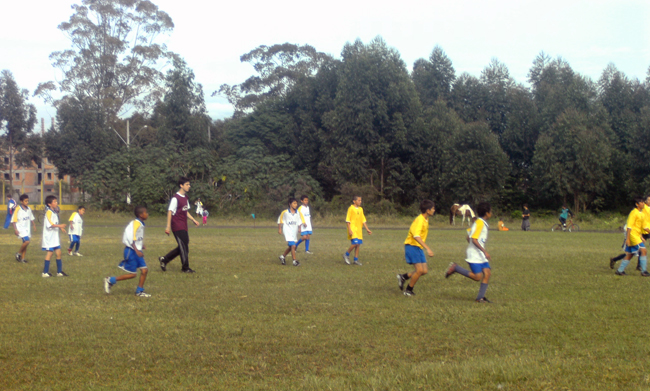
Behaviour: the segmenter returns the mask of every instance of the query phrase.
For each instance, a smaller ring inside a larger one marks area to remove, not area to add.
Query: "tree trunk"
[[[383,200],[384,197],[384,159],[382,156],[381,163],[381,168],[380,187],[380,193]]]
[[[12,138],[10,135],[9,140],[10,157],[9,160],[9,173],[10,173],[9,177],[10,193],[13,197],[13,145]]]
[[[574,193],[574,208],[576,215],[579,213],[580,202],[579,199],[579,193],[580,192],[576,191]]]

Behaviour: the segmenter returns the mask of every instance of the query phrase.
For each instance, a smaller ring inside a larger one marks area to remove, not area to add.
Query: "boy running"
[[[305,254],[314,254],[309,250],[310,246],[310,237],[312,233],[312,229],[310,212],[308,196],[302,195],[300,199],[302,204],[298,208],[298,212],[302,217],[304,221],[301,228],[301,237],[296,244],[296,249],[300,243],[305,242]]]
[[[83,229],[83,221],[82,217],[85,212],[85,206],[79,206],[77,212],[73,212],[69,219],[69,231],[70,245],[68,249],[68,255],[83,256],[78,252],[80,245],[80,239],[82,235]],[[75,247],[74,251],[73,250],[74,246]]]
[[[452,274],[457,273],[476,281],[481,281],[479,292],[475,301],[478,303],[492,303],[485,296],[491,274],[491,268],[488,262],[492,259],[485,249],[488,236],[488,225],[486,220],[492,216],[491,205],[486,202],[481,202],[477,208],[477,213],[479,217],[473,224],[471,228],[467,239],[469,243],[466,252],[466,261],[470,267],[469,271],[452,262],[445,273],[445,278],[449,278]]]
[[[18,208],[12,213],[12,224],[13,224],[16,236],[22,239],[22,244],[18,253],[14,254],[17,262],[27,263],[26,258],[26,254],[27,248],[30,242],[31,232],[31,227],[35,230],[34,217],[32,211],[29,207],[29,199],[27,194],[22,194],[19,199],[20,203]]]
[[[643,198],[636,196],[635,203],[636,208],[631,211],[628,217],[627,223],[625,249],[624,248],[625,256],[615,274],[621,276],[626,276],[625,269],[634,255],[639,254],[639,261],[641,269],[641,276],[646,277],[650,275],[647,271],[647,253],[644,241],[642,236],[644,232],[650,231],[648,227],[649,225],[643,212],[645,204]]]
[[[343,256],[345,263],[351,265],[349,257],[352,251],[355,250],[354,260],[354,264],[359,266],[363,265],[359,262],[358,258],[360,246],[363,242],[362,232],[362,228],[365,228],[369,235],[373,234],[369,229],[366,223],[366,219],[362,207],[361,209],[362,197],[360,196],[354,196],[353,199],[352,204],[348,209],[346,219],[348,238],[351,242],[351,245],[348,250]]]
[[[67,277],[68,275],[62,269],[61,250],[60,246],[59,229],[65,233],[65,224],[59,224],[59,219],[58,212],[58,201],[56,196],[52,195],[46,197],[45,201],[46,205],[46,211],[44,221],[42,244],[42,250],[47,252],[46,253],[44,264],[44,269],[42,275],[43,278],[48,278],[52,276],[49,272],[50,262],[53,253],[56,253],[57,277]]]
[[[128,273],[118,276],[106,277],[104,280],[104,288],[106,293],[110,294],[111,287],[119,281],[135,278],[137,274],[137,270],[140,269],[140,277],[138,285],[136,289],[135,295],[139,297],[150,297],[151,295],[145,292],[143,286],[145,282],[148,270],[144,257],[143,251],[145,247],[143,242],[144,238],[144,230],[145,226],[144,222],[148,217],[148,213],[146,207],[142,206],[137,206],[134,211],[136,219],[130,222],[125,229],[122,241],[125,246],[124,253],[124,260],[117,266]]]
[[[399,290],[403,290],[405,282],[410,279],[411,280],[404,292],[404,296],[415,296],[413,289],[420,277],[427,274],[428,270],[426,259],[423,250],[426,249],[428,257],[434,257],[433,251],[427,246],[425,242],[427,238],[429,225],[428,218],[435,213],[435,205],[433,201],[429,200],[423,200],[420,205],[421,214],[415,219],[411,225],[405,243],[405,256],[407,264],[411,264],[415,267],[415,271],[397,275]]]
[[[181,177],[178,182],[180,189],[172,198],[168,207],[167,224],[165,232],[168,236],[172,232],[177,243],[177,247],[172,250],[166,255],[159,258],[160,266],[164,273],[166,270],[166,265],[179,255],[181,260],[182,267],[181,272],[186,273],[192,273],[196,272],[189,267],[189,236],[187,222],[188,218],[192,220],[197,227],[199,224],[191,215],[188,211],[190,210],[190,204],[186,194],[191,189],[189,178]]]
[[[301,215],[297,212],[298,202],[295,198],[290,198],[288,202],[289,209],[283,210],[278,219],[278,233],[284,235],[288,245],[287,249],[279,257],[283,266],[286,264],[285,258],[290,251],[291,253],[293,261],[293,266],[299,266],[300,264],[296,259],[296,248],[300,232],[300,228],[304,221]]]

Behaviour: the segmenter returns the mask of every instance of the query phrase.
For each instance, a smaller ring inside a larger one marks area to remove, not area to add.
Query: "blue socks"
[[[310,241],[310,239],[306,239],[305,242],[305,247],[306,251],[309,251]]]
[[[348,252],[346,252],[345,255],[348,256],[351,254]]]
[[[641,271],[643,272],[647,271],[647,256],[643,256],[639,257],[640,267],[641,265]]]
[[[48,273],[50,265],[50,261],[46,260],[44,262],[44,268],[43,273]]]
[[[488,285],[487,283],[481,283],[478,295],[476,299],[477,300],[478,300],[482,299],[485,295]]]
[[[469,272],[468,270],[461,267],[457,265],[455,267],[455,272],[460,274],[464,276],[469,278]]]
[[[295,247],[296,245],[296,249],[297,251],[298,247],[303,241],[302,239],[299,239],[297,243],[296,241]]]
[[[76,246],[75,252],[78,252],[80,245],[80,241],[77,241],[76,244],[75,248]]]
[[[142,292],[144,292],[144,288],[139,286],[138,286],[136,290],[136,294]]]
[[[625,268],[626,268],[630,261],[625,259],[621,262],[620,268],[619,266],[618,271],[620,273],[624,272]]]
[[[116,284],[117,280],[116,281],[116,277],[110,277],[109,280],[110,284],[112,285]]]
[[[357,262],[358,261],[358,257],[354,257],[354,262]]]
[[[56,261],[57,269],[57,273],[61,273],[62,271],[62,261],[61,259],[57,259]]]

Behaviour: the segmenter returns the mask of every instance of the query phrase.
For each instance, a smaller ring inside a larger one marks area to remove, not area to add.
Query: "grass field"
[[[430,273],[418,282],[415,297],[404,297],[397,287],[395,273],[408,271],[402,256],[406,229],[375,229],[372,236],[365,236],[360,258],[364,266],[346,266],[340,257],[347,245],[344,229],[315,229],[311,257],[299,252],[300,267],[281,266],[277,258],[285,246],[276,228],[191,228],[190,262],[197,274],[181,275],[179,260],[170,263],[164,274],[155,260],[174,246],[174,240],[164,235],[161,217],[148,222],[145,257],[151,269],[145,288],[153,297],[135,298],[136,279],[118,283],[109,296],[103,292],[102,278],[120,272],[116,267],[122,255],[121,234],[129,216],[87,221],[79,257],[64,256],[64,269],[71,277],[41,279],[43,254],[40,250],[40,226],[28,252],[28,265],[12,260],[20,241],[7,230],[0,237],[4,264],[0,278],[0,390],[268,390],[593,390],[650,389],[647,292],[650,281],[628,267],[629,277],[617,277],[608,266],[608,259],[619,251],[623,235],[611,233],[491,232],[488,244],[492,258],[493,276],[487,295],[494,304],[474,304],[479,284],[456,274],[447,280],[442,276],[450,260],[462,263],[466,246],[463,229],[431,230],[427,241],[437,254],[429,262]]]

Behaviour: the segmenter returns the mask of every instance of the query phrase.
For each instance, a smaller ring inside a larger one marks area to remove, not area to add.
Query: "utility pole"
[[[127,120],[126,127],[126,140],[127,152],[129,151],[130,147],[130,124],[129,120]],[[126,200],[127,205],[131,205],[130,188],[130,165],[128,165],[127,168],[128,174],[129,188],[127,193]],[[127,153],[127,158],[129,158],[128,154]]]
[[[209,124],[207,128],[208,134],[208,142],[210,143],[211,141],[211,137],[210,128]]]

